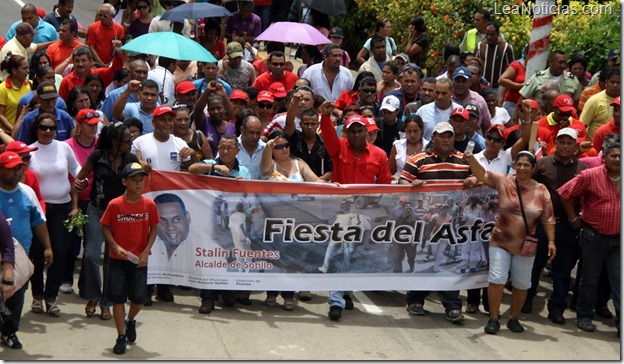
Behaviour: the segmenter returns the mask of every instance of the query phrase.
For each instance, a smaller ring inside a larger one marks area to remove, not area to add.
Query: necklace
[[[616,177],[618,178],[613,178],[610,176],[609,175],[609,179],[614,182],[619,181],[621,178],[621,176]]]

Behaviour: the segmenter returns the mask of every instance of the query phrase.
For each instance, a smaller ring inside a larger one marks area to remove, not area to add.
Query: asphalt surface
[[[327,292],[315,292],[312,301],[298,302],[295,311],[287,312],[280,307],[284,300],[278,298],[278,307],[264,306],[265,292],[252,293],[252,306],[222,307],[221,302],[209,316],[197,313],[200,302],[197,290],[174,289],[175,303],[155,302],[153,306],[144,308],[137,318],[138,342],[129,346],[124,356],[112,354],[116,333],[113,321],[102,321],[98,317],[86,318],[84,312],[85,301],[76,294],[59,294],[58,302],[62,312],[59,319],[30,312],[31,292],[26,292],[26,301],[18,335],[24,345],[23,350],[11,350],[0,344],[0,360],[139,360],[143,359],[164,360],[459,360],[621,360],[621,344],[612,320],[596,318],[597,332],[589,333],[578,330],[573,312],[566,312],[567,323],[561,326],[552,324],[547,318],[546,299],[552,288],[551,278],[544,277],[534,303],[534,312],[519,317],[526,330],[523,334],[513,334],[503,326],[509,310],[509,292],[505,296],[501,309],[503,317],[501,331],[495,336],[484,334],[483,327],[488,320],[485,313],[465,314],[466,320],[458,325],[445,320],[444,311],[435,293],[431,295],[425,305],[427,316],[410,316],[405,309],[405,292],[355,292],[355,310],[344,312],[342,320],[336,323],[327,319]],[[12,23],[19,19],[20,4],[12,0],[1,0],[0,34],[5,34]],[[83,26],[89,25],[101,0],[76,0],[74,12]],[[32,0],[34,4],[50,11],[55,0]],[[466,291],[461,291],[464,303]]]

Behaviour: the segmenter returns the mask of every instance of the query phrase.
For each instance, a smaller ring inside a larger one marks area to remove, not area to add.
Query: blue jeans
[[[513,120],[516,107],[517,107],[517,104],[509,101],[504,101],[502,107],[508,112],[511,119],[512,120]]]
[[[13,334],[17,332],[19,328],[24,302],[25,293],[29,284],[25,284],[20,290],[16,291],[12,297],[5,302],[6,306],[12,313],[8,320],[1,325],[0,331],[3,336],[7,336]]]
[[[104,238],[101,232],[101,225],[100,220],[104,212],[95,208],[93,204],[89,203],[87,209],[88,222],[85,227],[85,249],[81,269],[79,281],[79,287],[84,290],[84,299],[91,300],[101,299],[100,305],[103,307],[111,307],[112,303],[107,299],[105,294],[108,278],[109,252],[104,251],[104,283],[100,273],[100,261],[102,253],[102,246]]]
[[[606,262],[607,269],[611,286],[612,297],[616,311],[616,322],[619,322],[620,312],[620,268],[621,264],[620,255],[620,235],[609,236],[603,235],[588,226],[584,226],[581,232],[581,251],[583,262],[577,307],[577,319],[592,319],[594,315],[594,309],[596,302],[598,284],[604,262]]]
[[[344,309],[345,307],[346,302],[343,296],[346,294],[349,294],[353,292],[351,291],[330,291],[329,294],[329,298],[328,302],[330,306],[338,306]]]
[[[577,230],[576,232],[567,221],[556,224],[555,231],[556,256],[552,262],[553,290],[548,302],[548,312],[554,312],[563,313],[567,307],[566,300],[570,285],[571,279],[571,273],[578,259],[578,243]],[[539,244],[548,244],[546,236],[542,227],[538,231]]]

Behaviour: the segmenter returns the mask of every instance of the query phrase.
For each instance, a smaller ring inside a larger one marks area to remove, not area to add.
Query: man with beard
[[[303,78],[308,79],[312,88],[316,94],[321,96],[326,100],[334,102],[339,98],[342,92],[353,88],[354,80],[350,71],[346,68],[340,65],[342,58],[342,49],[334,43],[330,43],[323,48],[323,61],[319,64],[315,64],[307,68],[303,74]]]

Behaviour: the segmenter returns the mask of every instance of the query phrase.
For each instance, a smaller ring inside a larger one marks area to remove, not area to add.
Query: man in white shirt
[[[161,101],[161,104],[166,105],[173,105],[175,98],[175,87],[173,73],[176,68],[176,60],[166,57],[160,56],[158,59],[158,63],[155,68],[148,72],[148,78],[154,81],[158,84]]]
[[[423,137],[428,140],[431,140],[432,135],[435,125],[441,122],[448,122],[450,119],[450,115],[453,109],[462,106],[450,100],[453,94],[453,84],[451,80],[447,78],[441,78],[436,80],[435,87],[435,102],[424,105],[417,110],[416,114],[422,118],[424,124]]]
[[[352,89],[354,85],[354,80],[350,70],[340,65],[342,58],[342,49],[334,43],[329,43],[323,50],[323,61],[319,64],[315,64],[307,68],[302,77],[309,80],[312,88],[316,94],[321,96],[325,99],[333,102],[337,101],[343,91]]]

